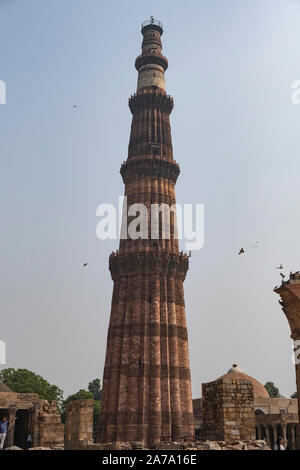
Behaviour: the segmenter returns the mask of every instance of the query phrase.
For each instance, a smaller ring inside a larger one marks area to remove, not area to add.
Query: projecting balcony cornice
[[[136,70],[137,68],[138,72],[143,65],[152,64],[158,65],[162,67],[166,71],[168,67],[168,59],[164,56],[161,54],[155,54],[152,52],[145,52],[136,58],[135,64]]]
[[[109,260],[109,267],[111,274],[113,280],[128,273],[142,273],[144,276],[156,274],[160,275],[164,274],[170,276],[175,276],[182,281],[185,279],[189,266],[189,259],[186,253],[171,253],[163,251],[144,251],[140,252],[134,252],[125,254],[118,252],[111,254]]]
[[[131,178],[145,176],[152,176],[158,178],[160,177],[168,179],[176,183],[178,177],[180,173],[180,169],[178,163],[174,161],[169,161],[156,157],[150,156],[152,157],[145,157],[131,158],[124,162],[121,167],[120,172],[122,176],[124,183],[128,182]]]
[[[174,101],[171,96],[166,94],[164,90],[158,88],[152,87],[145,87],[140,91],[129,98],[129,107],[132,113],[132,114],[147,107],[156,108],[156,109],[169,114],[172,112],[174,105]]]

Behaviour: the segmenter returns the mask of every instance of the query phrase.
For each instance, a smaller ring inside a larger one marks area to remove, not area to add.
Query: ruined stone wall
[[[82,447],[82,442],[86,445],[93,440],[93,422],[94,400],[90,399],[83,399],[70,402],[66,407],[65,414],[66,412],[65,423],[65,449],[77,449]]]
[[[291,337],[294,342],[295,359],[296,379],[298,398],[298,405],[299,423],[300,421],[300,361],[299,363],[300,356],[299,352],[300,336],[300,272],[290,273],[290,279],[282,284],[281,286],[274,289],[275,292],[280,295],[281,299],[279,302],[288,320],[291,331]],[[298,427],[297,438],[297,450],[300,450],[300,431]]]
[[[253,386],[250,381],[239,379],[222,379],[210,383],[202,384],[203,410],[203,428],[205,440],[216,440],[229,442],[255,439],[255,425],[254,402]]]
[[[298,400],[289,398],[275,398],[255,397],[255,410],[260,410],[266,414],[280,414],[283,409],[285,413],[292,414],[298,414]]]
[[[37,420],[34,426],[38,432],[38,441],[37,445],[43,447],[47,447],[51,448],[63,445],[64,441],[64,426],[61,422],[61,418],[59,413],[55,402],[50,403],[49,405],[48,401],[43,401],[40,408],[38,413],[35,415]]]
[[[27,411],[28,415],[28,421],[24,423],[24,433],[31,434],[33,440],[31,444],[35,447],[46,447],[53,448],[62,446],[64,441],[64,426],[61,422],[61,417],[55,401],[50,403],[46,400],[41,400],[38,394],[30,393],[18,393],[11,392],[7,393],[0,393],[0,409],[7,409],[7,414],[10,424],[6,443],[6,447],[10,447],[14,444],[15,434],[16,417],[19,410]]]

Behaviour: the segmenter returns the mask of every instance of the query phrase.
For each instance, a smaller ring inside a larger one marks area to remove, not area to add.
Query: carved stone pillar
[[[271,445],[270,434],[268,426],[268,424],[265,428],[266,436],[266,440],[269,446]]]
[[[10,447],[13,446],[14,442],[15,421],[16,419],[16,407],[12,406],[9,409],[9,417],[8,419],[9,423],[6,441],[6,447]]]
[[[277,425],[272,425],[273,432],[274,438],[274,448],[277,440]]]
[[[279,287],[274,289],[275,292],[280,295],[281,299],[279,302],[288,320],[291,331],[291,337],[294,342],[295,357],[294,358],[296,374],[296,379],[298,398],[298,403],[299,423],[300,421],[300,272],[290,273],[290,279]]]
[[[295,450],[295,426],[296,425],[292,424],[290,426],[291,443],[291,450]]]
[[[283,440],[283,446],[286,447],[287,445],[287,425],[286,423],[282,423],[282,428],[283,436],[282,434]]]
[[[32,445],[34,447],[38,447],[40,444],[40,438],[39,440],[40,433],[39,418],[39,414],[40,404],[35,404],[33,408],[32,415],[32,440],[33,438]]]

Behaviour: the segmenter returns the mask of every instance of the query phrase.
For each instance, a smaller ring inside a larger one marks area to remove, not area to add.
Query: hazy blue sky
[[[189,331],[193,397],[201,396],[201,383],[221,376],[235,361],[246,372],[264,383],[272,379],[287,397],[296,389],[289,328],[273,289],[280,279],[276,266],[283,262],[286,273],[300,269],[299,249],[300,107],[291,104],[291,83],[300,77],[300,1],[296,0],[127,0],[0,0],[0,78],[7,84],[7,105],[0,105],[1,213],[0,339],[7,341],[7,367],[32,369],[59,386],[68,394],[87,386],[88,381],[102,375],[112,290],[108,264],[109,253],[118,247],[118,241],[101,242],[96,237],[96,207],[103,202],[116,203],[124,190],[119,170],[121,162],[126,159],[131,119],[127,98],[136,90],[137,73],[133,65],[141,46],[140,24],[152,14],[164,23],[163,51],[170,61],[166,76],[167,91],[174,96],[175,106],[171,119],[175,159],[180,163],[182,172],[177,184],[178,203],[205,203],[205,248],[193,254],[185,286],[186,309]],[[248,251],[243,258],[236,255],[241,245]],[[93,263],[88,269],[81,269],[84,261]],[[259,249],[250,248],[258,239]]]

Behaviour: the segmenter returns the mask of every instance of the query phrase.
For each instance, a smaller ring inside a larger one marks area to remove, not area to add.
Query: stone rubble
[[[12,447],[8,447],[3,450],[7,451],[16,451],[23,450],[23,449],[17,446],[10,446]]]
[[[77,443],[76,448],[78,450],[159,450],[157,451],[166,450],[184,450],[207,451],[221,451],[232,450],[236,451],[267,450],[271,450],[270,448],[264,440],[249,440],[245,441],[234,441],[229,443],[224,441],[199,441],[187,443],[165,442],[158,443],[150,446],[150,449],[144,447],[142,443],[139,443],[139,447],[135,445],[138,443],[119,442],[107,443],[102,444],[88,443],[84,441]]]

